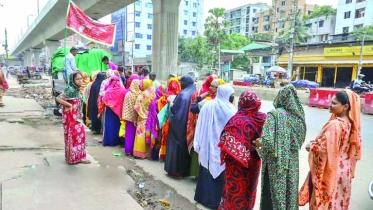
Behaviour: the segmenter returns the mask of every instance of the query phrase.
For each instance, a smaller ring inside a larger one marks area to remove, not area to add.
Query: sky
[[[8,40],[9,50],[13,48],[18,40],[21,36],[22,29],[24,34],[27,29],[27,17],[29,17],[29,21],[30,25],[31,25],[35,18],[37,13],[37,2],[39,1],[39,8],[40,12],[42,9],[48,1],[48,0],[0,0],[0,21],[0,43],[4,45],[5,39],[5,28],[7,28],[8,36]],[[263,2],[271,5],[271,0],[228,0],[204,0],[205,3],[204,8],[204,20],[208,15],[208,10],[212,8],[219,7],[226,8],[227,10],[250,3]],[[331,5],[336,8],[339,0],[331,0],[327,1],[323,0],[306,0],[308,4],[312,4],[323,5],[327,2],[328,5]],[[110,23],[110,16],[108,16],[99,21],[103,23]],[[0,54],[3,54],[5,51],[4,47],[0,46]]]

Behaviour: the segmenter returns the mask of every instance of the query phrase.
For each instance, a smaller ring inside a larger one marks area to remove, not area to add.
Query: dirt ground
[[[89,131],[87,133],[87,152],[96,160],[97,160],[102,167],[118,168],[122,168],[126,170],[125,173],[129,175],[136,183],[136,186],[133,186],[132,190],[126,192],[131,195],[144,209],[149,210],[178,209],[186,210],[185,209],[191,210],[198,209],[195,205],[185,198],[176,193],[172,187],[165,184],[159,180],[155,180],[152,175],[144,172],[142,168],[137,165],[135,161],[152,161],[150,160],[136,160],[130,156],[121,156],[123,157],[114,156],[113,153],[123,153],[123,147],[104,147],[97,142],[102,138],[102,135],[95,135]],[[55,133],[55,135],[60,135],[62,131],[62,125],[61,118],[56,116],[49,116],[39,119],[26,119],[24,124],[40,130]],[[166,206],[158,201],[161,199],[170,203],[170,206]],[[141,190],[139,185],[145,185]],[[47,146],[53,147],[55,145],[52,144]]]
[[[7,96],[12,96],[18,98],[34,99],[36,101],[44,108],[56,106],[55,98],[51,95],[52,90],[53,89],[49,88],[38,86],[35,87],[27,87],[8,89],[6,93]]]

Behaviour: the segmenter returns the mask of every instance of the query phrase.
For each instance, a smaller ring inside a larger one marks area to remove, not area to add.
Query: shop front
[[[343,88],[349,85],[351,81],[355,80],[357,76],[360,59],[361,46],[354,46],[347,44],[343,45],[335,46],[326,45],[324,46],[319,46],[314,48],[310,47],[299,47],[295,49],[293,60],[293,71],[292,75],[300,74],[298,78],[317,82],[323,87],[330,87]],[[366,75],[364,79],[366,82],[373,81],[373,45],[368,45],[363,47],[362,65],[361,73]],[[288,61],[289,57],[288,54],[282,54],[278,60],[278,65],[287,68]],[[293,77],[294,80],[297,77]]]

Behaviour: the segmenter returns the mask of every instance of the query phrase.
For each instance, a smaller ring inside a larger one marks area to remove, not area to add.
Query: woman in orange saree
[[[317,137],[315,141],[307,145],[306,149],[309,150],[309,160],[310,172],[301,189],[299,195],[299,205],[303,206],[310,202],[309,210],[324,210],[335,209],[348,210],[351,193],[351,183],[355,173],[356,163],[361,157],[361,144],[360,109],[360,100],[357,94],[349,90],[345,90],[336,94],[332,99],[330,106],[331,117]]]
[[[178,79],[174,77],[170,78],[167,85],[167,89],[165,94],[158,100],[158,109],[160,112],[167,103],[168,103],[167,100],[169,96],[174,95],[176,96],[177,95],[181,92],[181,88],[180,83]],[[160,160],[164,160],[165,159],[168,135],[170,120],[168,119],[162,129],[161,134],[162,132],[161,139],[161,145],[159,158]]]

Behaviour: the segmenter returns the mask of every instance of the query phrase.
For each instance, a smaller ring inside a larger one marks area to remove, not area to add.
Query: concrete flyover
[[[157,73],[160,80],[165,80],[169,73],[176,71],[178,54],[178,29],[179,7],[181,0],[152,0],[154,5],[153,32],[153,45],[152,49],[153,59],[153,71]],[[68,0],[49,0],[43,9],[14,48],[10,52],[11,55],[19,55],[23,53],[25,65],[31,65],[32,54],[39,52],[41,48],[48,47],[51,52],[54,52],[60,44],[58,41],[64,39],[64,31],[66,23],[66,16]],[[99,19],[120,9],[136,1],[137,0],[76,0],[73,2],[89,16],[94,19]],[[75,33],[68,29],[68,36]]]

